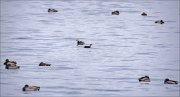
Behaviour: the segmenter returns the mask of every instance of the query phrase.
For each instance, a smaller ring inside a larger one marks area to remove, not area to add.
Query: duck
[[[20,66],[14,65],[7,65],[6,64],[5,69],[20,69]]]
[[[140,15],[144,16],[147,16],[147,13],[144,12]]]
[[[20,67],[21,66],[17,66],[17,62],[15,61],[9,61],[9,59],[6,59],[5,63],[4,61],[5,69],[19,69]]]
[[[178,84],[178,81],[171,80],[167,78],[164,80],[164,84]]]
[[[149,76],[146,76],[142,77],[138,79],[140,83],[141,82],[150,82],[150,80]]]
[[[58,10],[49,8],[48,11],[49,12],[58,12]]]
[[[83,45],[86,44],[82,41],[76,40],[77,42],[77,46],[79,45]]]
[[[166,23],[162,20],[158,20],[156,21],[155,22],[155,23],[162,24]]]
[[[22,91],[39,91],[40,89],[40,87],[38,86],[30,86],[26,84],[22,89]]]
[[[113,10],[112,15],[119,15],[119,11],[117,10],[115,11],[114,12]]]
[[[11,61],[8,59],[6,59],[4,63],[4,65],[11,64],[17,64],[17,62],[15,61]]]
[[[85,46],[83,47],[85,48],[91,48],[92,44],[90,44]]]
[[[39,66],[51,66],[51,64],[43,63],[45,62],[40,62]]]

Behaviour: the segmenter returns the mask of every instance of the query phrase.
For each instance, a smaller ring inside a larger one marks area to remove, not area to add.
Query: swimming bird
[[[77,46],[79,45],[83,45],[86,44],[82,41],[76,40],[77,42]]]
[[[115,11],[114,12],[113,10],[112,15],[119,15],[119,11],[117,10]]]
[[[155,23],[161,24],[166,23],[162,20],[159,20],[155,21]]]
[[[85,46],[83,47],[85,48],[91,48],[92,44],[90,44]]]
[[[51,66],[51,64],[43,63],[45,62],[40,62],[39,66]]]
[[[58,10],[49,8],[48,11],[49,12],[58,12]]]
[[[178,81],[171,80],[167,78],[164,80],[164,84],[178,84]]]
[[[150,80],[149,76],[146,76],[142,77],[138,79],[140,83],[141,82],[150,82]]]
[[[144,12],[140,15],[144,16],[147,16],[147,13]]]
[[[39,91],[40,89],[40,87],[36,86],[30,86],[26,84],[22,89],[22,91]]]
[[[6,69],[19,69],[20,67],[21,66],[17,66],[17,62],[13,61],[9,61],[9,59],[6,59],[6,61],[4,63]]]

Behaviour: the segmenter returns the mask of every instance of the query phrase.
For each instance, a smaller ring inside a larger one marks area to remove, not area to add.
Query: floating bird
[[[40,87],[36,86],[30,86],[26,84],[22,89],[22,91],[39,91],[40,89]]]
[[[138,79],[140,83],[141,82],[150,82],[150,80],[149,76],[146,76],[142,77]]]
[[[167,78],[164,80],[164,84],[178,84],[178,81],[170,80]]]
[[[140,15],[144,16],[147,16],[147,13],[144,12]]]
[[[48,11],[49,12],[58,12],[58,10],[49,8]]]
[[[9,59],[6,59],[6,61],[4,63],[6,69],[19,69],[21,67],[16,65],[18,63],[15,61],[9,61]]]
[[[162,20],[159,20],[155,21],[155,23],[161,24],[166,23]]]
[[[115,10],[117,11],[113,11],[112,14],[113,15],[119,15],[119,11]]]
[[[45,62],[40,62],[39,66],[51,66],[51,64],[43,63]]]
[[[90,44],[85,46],[83,47],[85,48],[91,48],[92,44]]]
[[[83,45],[86,44],[82,41],[76,40],[77,42],[77,46],[79,45]]]

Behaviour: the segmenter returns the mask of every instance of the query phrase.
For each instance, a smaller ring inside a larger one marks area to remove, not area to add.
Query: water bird
[[[38,86],[30,86],[26,84],[22,89],[22,91],[39,91],[40,89],[40,87]]]
[[[147,16],[147,13],[144,12],[140,15],[144,16]]]
[[[178,84],[178,81],[171,80],[167,78],[164,80],[164,84]]]
[[[138,79],[140,83],[141,82],[150,82],[150,80],[149,76],[146,76],[142,77]]]
[[[45,62],[40,62],[39,66],[51,66],[51,64],[43,63]]]
[[[155,23],[161,24],[166,23],[162,20],[159,20],[155,21]]]
[[[86,44],[82,41],[76,40],[77,42],[77,46],[79,45],[83,45]]]
[[[21,66],[17,66],[17,62],[15,61],[11,61],[8,59],[6,59],[6,61],[4,63],[6,69],[19,69],[20,67]]]
[[[91,48],[92,44],[90,44],[85,46],[83,47],[85,48]]]
[[[117,10],[115,11],[114,12],[113,10],[112,15],[119,15],[119,11]]]
[[[58,12],[58,10],[49,8],[48,11],[49,12]]]

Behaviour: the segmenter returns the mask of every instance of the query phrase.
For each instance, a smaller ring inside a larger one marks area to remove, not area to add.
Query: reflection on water
[[[153,1],[149,0],[147,1],[137,0],[132,2],[128,1],[121,1],[117,0],[111,1],[100,1],[96,0],[90,1],[76,1],[72,0],[64,1],[36,0],[38,1],[12,0],[2,0],[1,3],[1,84],[1,96],[74,96],[128,96],[179,96],[179,85],[165,85],[163,84],[165,77],[179,81],[179,33],[179,1]],[[18,70],[9,70],[5,69],[3,63],[6,58],[17,61],[18,65],[22,67]],[[22,92],[21,89],[26,84],[30,84],[40,86],[41,88],[39,92]],[[81,46],[77,47],[76,44],[76,39],[84,41],[88,44],[93,44],[91,49],[86,49]],[[150,84],[141,84],[138,82],[138,78],[146,75],[150,76],[151,80]],[[53,65],[49,67],[38,67],[39,62],[45,62]],[[163,19],[166,23],[162,25],[156,24],[153,21]],[[48,13],[47,8],[54,8],[59,11],[56,13]],[[115,10],[120,10],[120,15],[112,16],[111,12]],[[145,17],[140,15],[144,10],[149,15]]]

